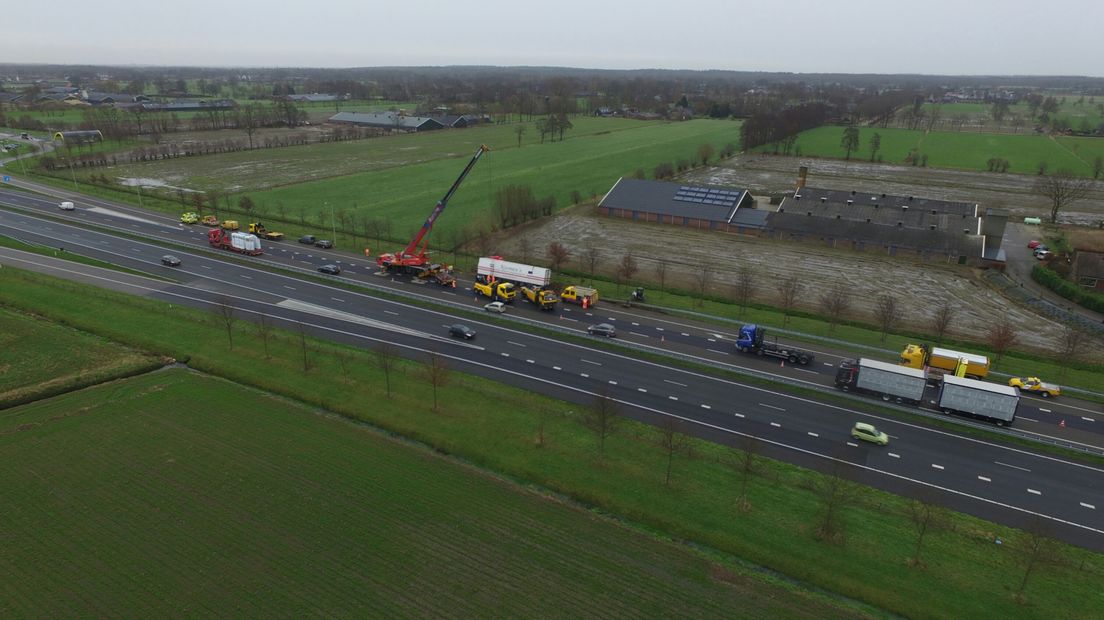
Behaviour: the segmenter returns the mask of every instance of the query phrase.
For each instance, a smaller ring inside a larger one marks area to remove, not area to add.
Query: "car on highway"
[[[312,235],[305,235],[300,237],[298,241],[299,243],[311,245],[317,241],[316,237]]]
[[[340,266],[333,264],[326,264],[317,268],[319,272],[331,275],[338,275],[342,272]]]
[[[194,212],[186,212],[181,214],[180,219],[181,223],[191,225],[199,223],[200,219],[198,214]]]
[[[888,444],[889,438],[887,434],[878,430],[872,425],[868,423],[856,422],[850,431],[853,438],[873,443],[884,446]]]
[[[607,323],[600,323],[594,325],[588,326],[587,330],[588,334],[593,335],[604,336],[608,338],[616,337],[616,331],[614,325]]]
[[[66,210],[70,211],[75,210],[75,206],[73,202],[69,201],[64,201],[59,204],[59,209]]]
[[[167,266],[176,267],[180,266],[182,261],[177,257],[173,255],[165,255],[161,257],[161,263]]]
[[[466,325],[462,324],[454,324],[449,327],[449,334],[454,337],[457,337],[469,340],[475,337],[476,333],[473,329]]]
[[[484,310],[491,312],[500,313],[505,313],[507,305],[500,301],[495,301],[486,304],[483,306]]]
[[[319,239],[313,244],[317,247],[325,249],[329,249],[334,247],[333,241],[324,239]]]
[[[1013,377],[1008,380],[1008,385],[1017,389],[1022,392],[1028,392],[1036,394],[1044,398],[1057,397],[1061,394],[1060,386],[1043,382],[1037,377]]]

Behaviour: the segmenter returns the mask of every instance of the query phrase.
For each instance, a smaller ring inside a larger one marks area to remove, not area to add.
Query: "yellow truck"
[[[269,231],[261,222],[254,222],[249,224],[248,228],[248,232],[267,239],[269,240],[278,241],[283,239],[285,233],[274,231]]]
[[[988,374],[990,367],[990,361],[986,356],[955,351],[938,347],[930,347],[924,344],[908,344],[901,353],[899,363],[904,366],[919,369],[927,369],[930,375],[939,376],[946,374],[975,379],[984,379]]]
[[[554,310],[556,305],[559,301],[559,298],[554,291],[535,286],[521,285],[520,288],[524,297],[531,303],[536,305],[543,310]]]
[[[240,227],[239,222],[235,220],[226,220],[221,223],[221,227],[226,230],[237,231]]]
[[[585,308],[589,308],[595,306],[599,300],[598,290],[594,288],[574,285],[571,285],[564,288],[560,294],[560,298],[565,302],[580,304]]]
[[[201,224],[212,227],[217,227],[220,225],[217,217],[213,215],[206,215],[201,220]]]
[[[517,294],[513,283],[501,281],[489,282],[485,282],[476,281],[473,286],[474,291],[491,299],[511,303],[515,298]]]

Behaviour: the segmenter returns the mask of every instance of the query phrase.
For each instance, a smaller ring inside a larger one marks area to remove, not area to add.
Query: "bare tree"
[[[711,144],[703,143],[698,147],[697,155],[703,166],[708,165],[709,161],[715,153],[715,149]]]
[[[666,455],[667,459],[664,482],[665,486],[669,486],[671,477],[674,455],[682,450],[688,440],[687,436],[683,431],[681,421],[677,418],[666,416],[662,421],[659,428],[659,443]]]
[[[740,316],[742,317],[749,303],[755,288],[755,275],[753,269],[748,265],[744,264],[738,268],[734,285],[734,292],[740,307]]]
[[[217,304],[219,316],[223,322],[227,331],[229,346],[230,350],[233,350],[233,328],[237,318],[235,313],[235,309],[231,304],[229,299],[224,296],[219,298]]]
[[[399,362],[398,351],[395,346],[387,342],[380,342],[373,347],[373,351],[378,368],[384,373],[386,386],[387,396],[390,400],[392,396],[392,388],[390,379],[393,370],[395,370]]]
[[[1063,363],[1061,367],[1061,377],[1064,381],[1067,370],[1070,366],[1077,361],[1081,354],[1081,350],[1085,342],[1085,338],[1084,334],[1072,325],[1067,324],[1063,332],[1061,344],[1062,359]]]
[[[697,304],[699,307],[703,305],[706,292],[711,282],[713,274],[712,267],[707,264],[703,264],[695,276],[698,292]]]
[[[582,421],[585,427],[595,433],[600,461],[604,461],[605,455],[605,446],[607,438],[615,432],[619,422],[620,413],[616,402],[609,398],[604,391],[596,396],[592,405],[584,413]]]
[[[432,386],[433,396],[433,411],[438,412],[438,389],[447,385],[450,378],[450,371],[446,358],[435,352],[429,355],[424,364],[423,372],[426,380]]]
[[[521,258],[523,263],[529,263],[533,248],[532,240],[529,235],[523,234],[518,236],[518,253]]]
[[[568,260],[570,256],[570,250],[560,242],[556,241],[549,244],[547,251],[552,271],[559,271]]]
[[[667,261],[662,258],[657,259],[655,264],[654,271],[659,283],[660,291],[663,291],[668,269]]]
[[[881,331],[881,341],[885,342],[889,331],[893,328],[899,318],[898,313],[898,306],[896,298],[887,294],[883,294],[878,297],[876,301],[874,310],[876,319]]]
[[[343,384],[349,384],[349,376],[350,364],[352,360],[352,352],[343,348],[338,348],[335,352],[335,356],[337,359],[342,372]]]
[[[600,249],[592,243],[586,247],[585,254],[581,257],[585,259],[588,269],[588,273],[592,276],[595,274],[596,266],[601,257]]]
[[[922,565],[921,555],[922,545],[927,534],[934,530],[949,527],[949,518],[945,509],[934,501],[930,495],[922,493],[921,497],[910,501],[906,509],[909,518],[916,528],[917,532],[916,546],[911,560],[913,565]]]
[[[519,123],[519,124],[515,126],[514,131],[517,136],[517,144],[520,149],[523,134],[527,131],[527,126]]]
[[[997,358],[993,361],[994,366],[999,363],[1003,355],[1017,340],[1017,335],[1014,329],[1008,320],[1007,316],[1002,316],[998,321],[989,325],[987,333],[987,339],[988,343],[995,353]]]
[[[951,323],[955,317],[957,311],[949,300],[943,300],[940,305],[934,308],[930,320],[930,325],[937,338],[937,343],[941,343]]]
[[[269,321],[268,316],[264,314],[260,314],[259,321],[256,325],[257,333],[263,344],[263,348],[266,360],[270,359],[269,348],[269,341],[273,334],[274,327]]]
[[[1088,195],[1094,184],[1093,179],[1077,176],[1067,169],[1061,169],[1050,175],[1040,172],[1041,176],[1034,183],[1033,192],[1049,200],[1051,212],[1050,218],[1052,223],[1056,223],[1059,212],[1064,208]]]
[[[814,483],[813,490],[821,503],[821,511],[816,529],[816,536],[818,540],[833,542],[842,542],[845,529],[845,525],[842,513],[844,508],[853,498],[856,492],[854,484],[842,476],[845,465],[841,460],[833,461],[831,473],[820,475]]]
[[[630,251],[623,256],[618,266],[616,275],[619,284],[624,284],[629,282],[638,271],[639,267],[637,262]]]
[[[738,510],[745,512],[751,509],[748,491],[750,479],[757,471],[761,445],[756,437],[746,434],[742,439],[739,451],[733,465],[740,475],[740,487],[736,506]]]
[[[1019,559],[1025,571],[1017,592],[1017,596],[1022,597],[1031,576],[1039,567],[1059,563],[1060,557],[1057,551],[1056,542],[1050,535],[1049,527],[1042,517],[1036,516],[1032,520],[1019,542]]]
[[[300,338],[301,349],[304,373],[308,373],[312,367],[309,356],[309,346],[306,337],[306,325],[300,322],[298,325],[298,331]]]
[[[822,308],[829,320],[829,333],[833,333],[835,328],[842,316],[849,309],[851,295],[850,291],[842,284],[836,284],[832,288],[821,295],[821,302]]]
[[[790,313],[793,309],[795,305],[801,289],[800,284],[796,276],[790,276],[778,282],[778,286],[780,306],[784,313],[783,329],[787,326]]]

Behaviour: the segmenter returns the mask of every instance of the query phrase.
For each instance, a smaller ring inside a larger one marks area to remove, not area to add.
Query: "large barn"
[[[374,113],[340,112],[330,117],[328,122],[355,125],[359,126],[410,132],[420,132],[430,130],[442,129],[446,126],[434,118],[399,115],[393,112]]]
[[[763,225],[767,213],[756,209],[755,201],[746,189],[720,186],[692,185],[636,179],[620,178],[599,204],[599,212],[605,216],[718,231],[755,234]]]

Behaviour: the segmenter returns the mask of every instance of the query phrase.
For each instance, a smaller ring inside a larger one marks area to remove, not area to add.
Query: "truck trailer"
[[[765,342],[765,328],[752,324],[741,326],[735,347],[738,351],[746,353],[753,353],[760,356],[770,356],[784,359],[790,362],[805,365],[812,363],[816,356],[812,353],[790,346],[777,343]]]
[[[1000,426],[1011,425],[1014,421],[1019,399],[1019,395],[1016,389],[1009,386],[948,375],[944,375],[939,395],[938,406],[943,413],[964,415],[990,421]]]
[[[505,280],[520,284],[527,284],[546,288],[551,282],[551,271],[545,268],[506,261],[496,257],[481,257],[478,262],[477,274],[486,277],[489,281],[500,280]]]
[[[900,364],[907,367],[927,370],[935,377],[942,375],[954,375],[961,361],[965,359],[965,377],[977,379],[984,379],[989,372],[990,362],[987,356],[961,352],[937,347],[930,347],[925,344],[907,344],[900,357]]]
[[[263,249],[260,240],[253,234],[238,232],[230,232],[220,228],[208,230],[208,241],[211,246],[245,254],[255,256],[263,254]]]
[[[879,396],[884,400],[916,404],[922,401],[927,383],[926,373],[920,370],[863,358],[856,360],[844,359],[838,368],[835,380],[835,385],[844,391],[854,390]]]

